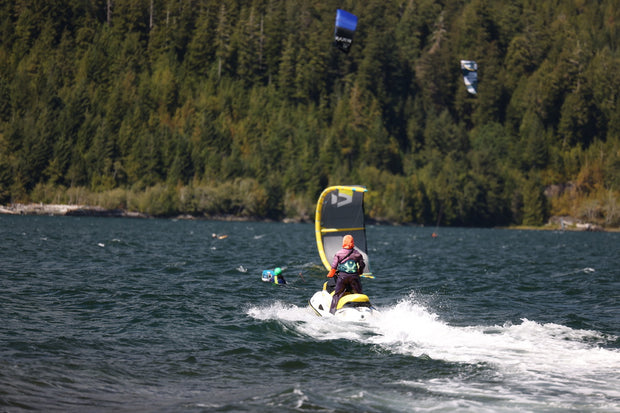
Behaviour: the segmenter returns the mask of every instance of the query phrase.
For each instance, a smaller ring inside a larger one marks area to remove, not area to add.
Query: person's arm
[[[332,278],[335,274],[336,273],[340,258],[339,255],[339,250],[334,256],[332,260],[331,269],[327,275],[327,277]]]
[[[358,271],[359,275],[363,274],[364,272],[365,267],[365,263],[362,255],[360,253],[360,256],[358,264]]]

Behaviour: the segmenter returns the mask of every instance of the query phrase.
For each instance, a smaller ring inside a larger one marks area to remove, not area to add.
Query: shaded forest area
[[[276,219],[312,219],[317,196],[329,184],[360,184],[368,187],[367,215],[374,220],[402,223],[472,226],[544,225],[551,216],[570,216],[608,227],[620,227],[620,10],[615,0],[591,2],[576,0],[362,0],[229,0],[15,0],[0,3],[0,204],[31,202],[97,205],[157,215],[231,216]],[[359,21],[350,53],[344,54],[333,46],[334,18],[338,7],[358,15]],[[467,94],[460,72],[460,59],[477,60],[479,67],[478,95]]]

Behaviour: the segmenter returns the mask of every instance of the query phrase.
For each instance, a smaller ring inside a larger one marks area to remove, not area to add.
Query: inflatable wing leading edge
[[[465,60],[461,60],[461,69],[467,90],[471,94],[477,94],[477,86],[478,82],[477,77],[477,71],[478,67],[476,61]]]
[[[352,43],[354,33],[356,29],[358,18],[354,15],[338,8],[335,23],[334,45],[344,52],[348,53]]]

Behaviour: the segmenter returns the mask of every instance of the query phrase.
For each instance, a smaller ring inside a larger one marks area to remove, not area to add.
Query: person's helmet
[[[282,269],[280,267],[276,267],[274,270],[274,274],[275,276],[279,276],[282,272]]]
[[[354,240],[352,236],[350,235],[345,235],[343,238],[343,242],[342,247],[346,249],[353,249],[354,247]]]
[[[338,271],[340,271],[351,274],[356,274],[358,271],[358,265],[356,261],[352,259],[350,259],[342,263],[338,266]]]

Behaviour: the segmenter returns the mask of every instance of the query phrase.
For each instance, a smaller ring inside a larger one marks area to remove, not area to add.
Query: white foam
[[[577,402],[585,398],[599,399],[603,402],[615,399],[620,407],[620,351],[603,348],[593,343],[604,341],[605,337],[596,331],[578,330],[552,323],[543,324],[525,319],[518,325],[456,327],[449,325],[413,301],[404,301],[382,313],[382,320],[375,325],[379,332],[368,340],[393,352],[415,356],[426,355],[433,359],[470,364],[487,364],[503,378],[505,397],[515,398],[515,393],[508,389],[519,388],[529,394],[545,395],[555,402],[559,393],[569,402]],[[430,381],[424,385],[444,390],[448,388],[469,394],[497,395],[503,393],[497,389],[478,388],[474,385],[453,382],[447,387],[444,379],[436,383]]]
[[[277,301],[267,306],[261,307],[252,307],[248,309],[247,314],[255,319],[264,320],[278,320],[288,325],[294,325],[296,330],[303,335],[309,336],[317,340],[325,340],[346,339],[354,341],[362,341],[367,335],[369,331],[369,325],[357,324],[353,325],[335,317],[318,317],[309,306],[304,307],[300,307],[293,305],[288,305]]]
[[[337,319],[317,317],[305,308],[276,303],[268,307],[251,309],[247,314],[259,319],[278,319],[287,324],[291,323],[298,332],[318,340],[345,339],[373,344],[394,353],[441,360],[448,362],[487,366],[498,378],[497,384],[460,379],[456,377],[431,379],[418,382],[407,382],[403,384],[445,394],[456,394],[484,397],[524,406],[543,404],[562,408],[582,404],[603,409],[620,410],[620,350],[600,347],[597,343],[615,339],[594,331],[573,329],[559,324],[545,323],[524,319],[519,323],[491,326],[451,326],[410,297],[391,307],[381,309],[380,317],[365,324],[348,324]]]
[[[620,368],[620,352],[593,346],[592,342],[601,341],[605,339],[600,333],[586,330],[578,330],[552,323],[542,324],[525,319],[517,325],[456,327],[447,324],[421,306],[409,301],[404,301],[391,308],[381,312],[381,319],[375,324],[379,334],[372,337],[373,342],[395,352],[417,356],[425,354],[433,358],[454,362],[475,363],[489,363],[501,366],[516,366],[522,369],[536,371],[542,369],[546,371],[575,372],[579,370],[590,371],[594,368],[608,369],[609,363]]]

